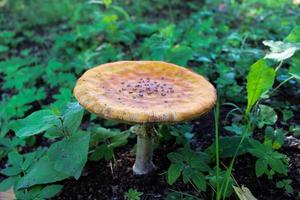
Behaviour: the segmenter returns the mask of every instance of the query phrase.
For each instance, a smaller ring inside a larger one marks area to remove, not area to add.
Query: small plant
[[[280,188],[284,189],[287,194],[292,195],[294,191],[291,185],[292,181],[291,179],[285,179],[280,181],[279,180],[276,184],[276,187],[279,188]]]
[[[174,184],[181,175],[182,175],[182,179],[185,184],[190,183],[200,190],[202,191],[206,191],[206,178],[203,172],[207,172],[211,169],[208,165],[209,159],[208,155],[202,152],[198,152],[191,150],[188,144],[183,148],[179,149],[177,152],[173,152],[168,154],[168,157],[171,162],[171,164],[169,168],[168,167],[167,178],[168,182],[170,185]]]
[[[125,198],[128,200],[140,200],[142,195],[143,195],[143,192],[140,192],[135,189],[130,188],[125,194]]]
[[[287,170],[288,168],[287,163],[288,163],[286,155],[280,153],[275,151],[272,147],[272,142],[268,141],[264,143],[263,144],[258,141],[254,140],[251,140],[252,149],[250,147],[249,152],[254,156],[258,158],[255,165],[256,176],[258,177],[264,174],[266,174],[270,180],[271,178],[272,180],[272,176],[276,173],[287,175]]]

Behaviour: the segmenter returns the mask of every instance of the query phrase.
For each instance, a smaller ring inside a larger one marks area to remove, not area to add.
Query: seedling
[[[213,107],[216,100],[216,91],[212,84],[208,82],[205,78],[182,67],[173,64],[157,61],[121,61],[102,65],[86,71],[78,81],[74,90],[74,95],[83,107],[101,117],[118,121],[137,124],[132,129],[137,136],[137,144],[136,159],[133,168],[133,172],[139,175],[148,173],[154,170],[155,166],[152,161],[153,151],[153,142],[157,125],[164,123],[175,123],[189,120],[199,116],[207,112]]]

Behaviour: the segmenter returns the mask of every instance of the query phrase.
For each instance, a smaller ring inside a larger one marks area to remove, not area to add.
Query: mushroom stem
[[[152,161],[153,151],[153,144],[155,129],[154,130],[154,125],[150,124],[145,124],[141,125],[136,125],[135,128],[135,132],[137,135],[137,139],[136,158],[135,163],[133,167],[133,170],[134,174],[141,175],[147,174],[154,170],[155,166]]]

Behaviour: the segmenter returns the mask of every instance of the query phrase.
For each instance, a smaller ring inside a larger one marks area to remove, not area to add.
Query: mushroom
[[[155,166],[152,161],[153,149],[153,140],[156,133],[155,127],[159,124],[180,122],[190,120],[208,112],[214,106],[216,99],[216,91],[213,85],[203,77],[185,68],[169,63],[158,61],[121,61],[101,65],[88,70],[79,78],[74,89],[74,94],[81,105],[91,112],[103,118],[110,119],[132,124],[136,124],[132,129],[137,136],[137,140],[136,159],[133,168],[133,172],[139,175],[148,173],[154,170]]]

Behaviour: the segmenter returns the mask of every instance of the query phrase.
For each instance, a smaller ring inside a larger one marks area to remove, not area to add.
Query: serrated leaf
[[[168,184],[172,185],[173,184],[174,184],[179,177],[183,168],[184,167],[182,163],[174,163],[176,164],[171,164],[168,170],[168,174],[167,172],[168,178]]]
[[[192,180],[192,181],[196,186],[196,187],[202,191],[206,191],[206,182],[204,174],[200,172],[195,172],[197,173],[193,173]]]
[[[264,174],[267,170],[267,163],[262,159],[258,159],[255,164],[255,168],[256,176],[259,177]]]
[[[263,93],[272,88],[274,82],[275,76],[275,71],[274,69],[267,66],[266,62],[262,59],[261,59],[252,65],[249,73],[247,77],[247,98],[248,102],[246,111],[246,115],[248,115],[252,107],[259,99]]]
[[[68,139],[64,139],[51,145],[48,151],[49,160],[53,163],[54,169],[58,171],[73,177],[77,179],[79,178],[82,170],[87,160],[90,136],[88,133],[80,132],[74,134]]]

